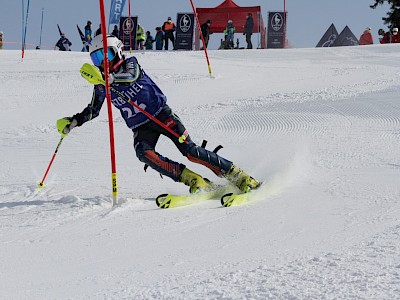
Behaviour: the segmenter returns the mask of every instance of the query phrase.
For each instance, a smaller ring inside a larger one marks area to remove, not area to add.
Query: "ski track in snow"
[[[346,49],[312,49],[284,51],[253,51],[250,60],[248,51],[210,52],[217,74],[210,80],[201,53],[136,53],[146,70],[168,95],[170,105],[182,119],[194,140],[199,144],[206,137],[209,150],[222,143],[221,153],[265,182],[252,201],[241,207],[221,208],[218,199],[183,208],[161,210],[155,205],[154,197],[163,192],[184,193],[187,189],[165,178],[161,180],[153,170],[143,173],[141,163],[136,160],[132,144],[132,136],[118,112],[114,112],[121,206],[110,208],[110,178],[108,150],[108,121],[105,107],[97,119],[76,130],[63,142],[43,189],[36,188],[60,138],[54,123],[57,118],[71,115],[84,108],[91,98],[91,87],[80,78],[79,66],[88,59],[79,53],[71,53],[67,64],[61,53],[52,52],[48,59],[39,52],[28,51],[26,68],[17,61],[9,50],[0,52],[5,58],[0,60],[0,80],[11,89],[0,87],[3,102],[0,150],[0,247],[2,251],[0,287],[6,299],[400,299],[400,270],[399,175],[400,117],[398,67],[388,62],[398,61],[400,55],[389,47],[350,47]],[[161,154],[186,163],[167,139],[161,138],[157,148]],[[189,166],[214,180],[213,174],[200,166]],[[279,81],[285,75],[290,85]],[[23,81],[27,88],[17,89]]]

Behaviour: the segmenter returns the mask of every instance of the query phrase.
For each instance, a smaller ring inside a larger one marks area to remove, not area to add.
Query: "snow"
[[[27,51],[22,63],[19,51],[0,51],[0,166],[0,299],[400,299],[400,159],[398,154],[400,143],[400,45],[372,45],[374,46],[313,49],[209,51],[214,79],[209,78],[203,52],[135,52],[143,67],[167,95],[169,104],[181,118],[195,141],[199,144],[206,138],[210,149],[223,145],[219,153],[266,183],[253,202],[239,207],[222,208],[217,199],[186,207],[165,210],[157,208],[154,198],[161,193],[187,193],[186,187],[167,178],[162,179],[154,170],[144,171],[134,152],[132,133],[125,125],[118,111],[114,109],[119,197],[123,204],[111,208],[111,170],[107,110],[105,104],[99,117],[74,130],[63,140],[43,189],[37,189],[60,138],[55,126],[56,120],[80,112],[91,100],[92,88],[79,74],[80,66],[90,60],[86,53],[43,51]],[[164,155],[179,161],[217,183],[224,182],[207,169],[184,159],[169,140],[161,138],[157,150]]]

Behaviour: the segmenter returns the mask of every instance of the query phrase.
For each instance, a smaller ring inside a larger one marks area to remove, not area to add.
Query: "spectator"
[[[400,43],[400,37],[398,33],[398,28],[393,28],[392,31],[391,43]]]
[[[70,47],[72,44],[66,37],[64,33],[62,33],[60,38],[56,44],[55,47],[55,49],[59,48],[59,51],[71,51]]]
[[[246,36],[247,48],[247,49],[251,49],[253,48],[251,38],[253,32],[254,26],[254,19],[253,21],[252,13],[248,13],[247,17],[246,18],[246,22],[244,26],[244,33],[242,34]]]
[[[155,38],[156,46],[156,50],[162,50],[163,46],[164,38],[164,34],[161,28],[162,27],[156,27],[156,29],[155,29],[157,32]]]
[[[164,36],[165,44],[164,49],[167,50],[168,50],[168,46],[169,40],[171,40],[173,47],[174,51],[175,49],[175,43],[174,32],[176,31],[176,27],[174,23],[172,21],[171,17],[168,17],[167,21],[163,23],[162,30],[164,32]]]
[[[112,35],[118,38],[119,38],[119,33],[118,26],[116,25],[114,25],[114,28],[112,32]]]
[[[145,33],[143,27],[139,24],[137,24],[136,38],[137,48],[139,50],[144,50],[144,43],[146,36],[145,38]]]
[[[146,31],[146,40],[144,45],[146,50],[153,50],[153,44],[155,41],[151,35],[150,31]]]
[[[364,31],[362,35],[360,36],[359,45],[368,45],[373,44],[373,38],[371,32],[371,28],[369,27],[367,27]]]
[[[101,24],[99,24],[99,28],[96,30],[95,35],[96,36],[101,34]]]
[[[207,20],[206,22],[201,25],[201,30],[204,40],[205,46],[207,49],[208,45],[209,39],[210,34],[212,34],[210,30],[211,22],[211,20]]]
[[[234,38],[235,28],[232,20],[229,20],[226,29],[224,30],[225,38],[225,48],[228,49],[233,49],[234,47]]]
[[[85,43],[86,51],[89,52],[89,45],[91,45],[92,36],[91,23],[92,25],[91,21],[87,21],[87,25],[85,27]]]
[[[383,37],[381,38],[380,39],[380,43],[383,44],[390,43],[391,41],[391,35],[390,31],[386,32],[382,29],[379,29],[378,34]]]
[[[0,49],[2,49],[3,45],[3,33],[4,32],[0,31]]]

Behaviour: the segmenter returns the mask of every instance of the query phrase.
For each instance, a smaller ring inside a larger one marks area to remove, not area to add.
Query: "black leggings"
[[[157,116],[159,120],[175,132],[180,136],[185,135],[187,143],[180,143],[177,137],[156,123],[151,121],[139,127],[134,130],[134,147],[138,158],[141,162],[145,163],[162,174],[171,178],[175,181],[179,181],[180,175],[185,165],[171,160],[155,151],[155,147],[161,134],[166,136],[172,140],[179,151],[191,161],[205,166],[214,172],[218,176],[222,176],[228,172],[232,166],[231,162],[208,150],[197,145],[192,141],[180,119],[173,113],[168,105],[165,105],[162,110]]]

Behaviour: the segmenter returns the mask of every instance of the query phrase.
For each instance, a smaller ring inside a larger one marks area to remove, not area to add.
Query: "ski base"
[[[223,195],[232,190],[232,187],[228,186],[219,186],[214,190],[206,192],[201,192],[193,194],[187,195],[183,195],[163,194],[159,195],[156,199],[157,206],[164,209],[169,208],[189,205],[197,202],[202,201],[214,199],[219,199]]]

